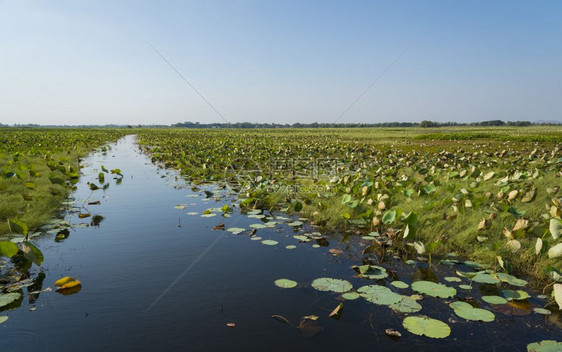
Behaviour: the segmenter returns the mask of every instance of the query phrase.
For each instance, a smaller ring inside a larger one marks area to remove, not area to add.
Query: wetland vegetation
[[[280,302],[298,292],[300,298],[313,297],[329,306],[325,316],[337,321],[345,311],[362,318],[370,304],[369,330],[376,336],[379,330],[391,338],[409,340],[403,334],[447,341],[464,341],[466,332],[480,331],[482,324],[492,324],[494,331],[500,331],[506,323],[502,316],[517,317],[517,328],[533,326],[534,336],[519,340],[532,352],[559,349],[560,321],[559,309],[562,305],[561,179],[562,175],[562,129],[558,127],[538,127],[448,128],[214,130],[182,129],[75,130],[13,129],[1,131],[2,201],[1,281],[0,310],[9,310],[20,306],[25,286],[31,296],[43,291],[42,248],[35,240],[41,234],[53,234],[55,242],[63,243],[71,230],[81,231],[69,221],[52,219],[58,211],[77,222],[91,217],[92,222],[77,225],[100,226],[83,205],[93,202],[92,193],[109,197],[111,178],[118,185],[130,169],[105,168],[111,147],[106,144],[133,133],[144,156],[162,169],[162,178],[173,180],[173,190],[189,189],[188,202],[170,204],[158,228],[171,221],[177,233],[195,227],[251,240],[268,248],[283,248],[267,255],[252,257],[275,263],[275,276],[268,280]],[[268,313],[278,323],[297,328],[307,338],[331,327],[313,303],[306,314],[295,302],[295,312],[284,306]],[[303,261],[301,246],[308,251],[323,251],[331,260],[320,276],[315,263],[301,273],[284,260],[295,252],[294,264]],[[79,293],[82,277],[70,269],[48,283],[65,296]],[[95,149],[104,161],[94,160],[86,175],[81,175],[81,158]],[[143,197],[145,182],[138,179],[136,188],[128,190],[137,204]],[[72,191],[82,194],[80,199],[64,201]],[[110,208],[125,218],[129,208]],[[135,241],[127,246],[142,246],[146,238]],[[372,319],[373,311],[382,315],[377,322]],[[250,253],[240,247],[239,257]],[[228,321],[226,327],[235,328],[238,324]],[[168,250],[179,255],[182,248]],[[300,324],[292,323],[300,313]],[[7,316],[0,316],[0,323],[7,321]],[[145,221],[155,217],[145,213]],[[452,347],[443,341],[443,349]]]

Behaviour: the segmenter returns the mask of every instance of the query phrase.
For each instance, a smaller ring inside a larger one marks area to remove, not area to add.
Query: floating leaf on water
[[[356,292],[344,292],[341,297],[347,300],[354,300],[360,297],[360,295]]]
[[[303,225],[303,222],[301,221],[294,221],[289,223],[286,225],[293,227],[297,227]]]
[[[390,305],[389,307],[393,310],[397,312],[404,313],[414,313],[420,311],[423,307],[413,299],[407,296],[402,296],[402,299],[398,302]]]
[[[498,296],[481,296],[482,300],[490,304],[498,305],[502,304],[506,304],[508,302],[505,298]]]
[[[340,318],[343,311],[343,302],[340,302],[333,310],[328,316],[337,320]]]
[[[309,242],[310,240],[311,239],[306,236],[302,235],[295,235],[292,237],[300,241],[301,242]]]
[[[343,250],[333,248],[328,251],[331,253],[335,256],[337,256],[343,253]]]
[[[258,229],[262,229],[267,227],[266,225],[257,223],[256,224],[252,224],[248,226],[251,228]]]
[[[319,248],[322,247],[318,244],[314,244],[310,247],[315,248]]]
[[[459,285],[459,288],[467,290],[471,290],[472,288],[472,286],[464,284],[460,284],[462,285]]]
[[[379,305],[389,305],[397,303],[402,300],[402,296],[392,291],[388,288],[383,286],[377,285],[369,285],[360,287],[357,291],[363,298],[369,302]]]
[[[527,345],[527,351],[530,352],[558,352],[562,350],[562,342],[558,342],[554,340],[543,340],[543,341],[531,343],[532,344]]]
[[[244,228],[240,228],[234,227],[232,228],[228,228],[226,231],[230,232],[234,234],[238,234],[243,232],[247,230]]]
[[[460,301],[454,302],[448,305],[454,310],[456,315],[467,320],[489,322],[494,321],[495,317],[493,313],[487,310],[479,308],[475,308],[468,303]]]
[[[503,273],[497,273],[495,274],[494,274],[497,278],[503,282],[506,282],[511,285],[516,286],[523,287],[527,285],[528,283],[527,281],[517,278],[514,276],[509,274]]]
[[[218,214],[214,213],[210,213],[206,214],[202,214],[201,217],[214,217]]]
[[[293,288],[297,286],[297,282],[289,279],[277,279],[279,280],[275,280],[274,283],[275,285],[281,288]]]
[[[353,269],[358,271],[361,277],[369,279],[373,279],[377,280],[386,278],[388,275],[385,268],[380,266],[372,265],[364,265],[360,266],[354,266],[352,267]]]
[[[9,317],[7,316],[0,316],[0,324],[3,323],[9,319]]]
[[[263,240],[261,243],[265,245],[273,246],[278,244],[278,241],[272,240]]]
[[[345,280],[332,278],[317,278],[311,284],[314,289],[321,291],[330,291],[338,293],[341,293],[349,291],[353,288],[351,283]]]
[[[441,321],[424,316],[409,316],[404,319],[403,324],[404,328],[410,332],[417,335],[422,336],[426,336],[432,338],[444,338],[449,336],[451,331],[449,326],[445,323]]]
[[[271,317],[280,322],[282,322],[288,324],[290,323],[289,320],[284,317],[280,315],[272,315]]]
[[[411,266],[415,266],[416,265],[416,261],[410,259],[410,260],[405,261],[406,264]]]
[[[492,284],[496,284],[500,282],[500,280],[492,275],[485,273],[480,272],[475,275],[472,279],[472,281],[480,283]]]
[[[397,338],[401,337],[401,333],[399,331],[392,329],[385,329],[385,334],[390,337],[393,338]]]
[[[501,290],[501,292],[502,296],[506,298],[508,301],[517,300],[525,300],[531,297],[530,296],[527,292],[521,290],[513,291],[515,290],[503,289],[505,290]]]
[[[398,281],[392,281],[391,284],[392,285],[400,289],[405,289],[409,287],[410,286],[406,283],[401,281],[396,280]]]
[[[248,214],[248,218],[262,219],[265,218],[265,215],[254,214],[250,214],[249,216]]]
[[[306,319],[316,321],[318,318],[318,316],[314,315],[306,315],[308,316],[303,316],[302,319]]]
[[[550,310],[542,308],[533,308],[533,311],[538,314],[545,315],[550,315],[552,312]]]
[[[295,245],[287,245],[285,248],[289,250],[291,250],[297,248]]]
[[[449,282],[461,282],[462,280],[460,278],[456,277],[446,277],[443,279]]]
[[[17,300],[21,297],[21,294],[17,292],[11,292],[13,293],[0,294],[0,307],[3,307]]]
[[[173,207],[176,209],[181,210],[188,208],[187,207],[187,205],[183,204],[179,204]]]
[[[445,285],[427,281],[422,280],[412,283],[411,287],[414,291],[434,297],[443,298],[450,298],[456,296],[456,289],[452,287],[449,287]]]
[[[458,260],[454,259],[443,259],[439,261],[441,262],[440,263],[444,265],[452,266],[456,265],[460,263]]]
[[[251,240],[256,241],[262,240],[262,237],[256,236],[254,236],[250,238]]]

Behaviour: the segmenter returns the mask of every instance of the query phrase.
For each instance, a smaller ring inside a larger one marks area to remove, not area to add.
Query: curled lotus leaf
[[[414,291],[434,297],[443,298],[450,298],[456,296],[456,289],[445,285],[423,280],[414,282],[411,286]]]
[[[330,291],[338,293],[341,293],[349,291],[353,288],[352,284],[349,281],[340,279],[330,278],[317,278],[311,283],[312,287],[319,291]]]
[[[426,336],[432,338],[444,338],[449,336],[451,331],[449,326],[445,323],[441,321],[424,316],[409,316],[404,319],[403,324],[404,328],[410,332],[416,335],[422,336]]]

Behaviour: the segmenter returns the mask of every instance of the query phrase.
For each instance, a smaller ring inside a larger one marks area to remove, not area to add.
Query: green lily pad
[[[380,305],[389,305],[397,303],[402,300],[402,296],[392,291],[388,288],[383,286],[377,285],[369,285],[360,287],[357,291],[364,299],[372,303]]]
[[[514,286],[523,287],[527,285],[529,283],[526,281],[515,277],[515,276],[504,273],[496,273],[495,276],[500,280]]]
[[[404,313],[414,313],[420,311],[423,307],[413,299],[407,296],[402,296],[402,299],[398,302],[391,305],[390,306],[391,309],[397,312]]]
[[[341,293],[349,291],[353,288],[352,284],[348,281],[339,279],[329,278],[317,278],[311,284],[314,289],[321,291],[330,291],[338,293]]]
[[[234,234],[238,234],[243,232],[247,230],[244,228],[239,228],[235,227],[233,228],[228,228],[226,231],[232,232]]]
[[[483,273],[482,272],[477,274],[473,277],[472,281],[480,283],[492,284],[496,284],[500,282],[500,280],[492,275],[491,274]]]
[[[310,240],[311,239],[306,236],[302,235],[295,235],[292,237],[302,242],[309,242]]]
[[[207,214],[202,214],[201,217],[205,217],[206,218],[210,217],[214,217],[218,214],[214,213],[209,213]]]
[[[262,240],[262,237],[256,236],[254,236],[250,238],[252,241],[257,241]]]
[[[0,307],[6,306],[7,305],[17,300],[21,297],[21,294],[16,292],[13,293],[1,294],[0,295]]]
[[[277,279],[279,280],[275,280],[274,283],[275,285],[281,288],[293,288],[297,286],[297,282],[292,280],[286,279]]]
[[[267,227],[266,225],[258,223],[254,224],[249,225],[250,228],[258,229],[262,229]]]
[[[464,284],[460,284],[462,285],[459,285],[459,288],[467,290],[471,290],[472,288],[472,286]]]
[[[409,287],[410,286],[406,283],[401,281],[392,281],[391,284],[392,285],[400,289],[405,289]]]
[[[433,297],[444,298],[450,298],[456,296],[456,289],[452,287],[449,287],[445,285],[432,282],[428,281],[422,281],[417,281],[411,284],[412,289],[420,293],[428,295]]]
[[[445,323],[441,321],[424,316],[409,316],[404,319],[403,324],[404,328],[410,332],[417,335],[422,336],[426,336],[432,338],[444,338],[449,336],[451,331],[449,326]]]
[[[454,311],[456,315],[467,320],[489,322],[494,321],[495,317],[493,313],[487,310],[479,308],[474,308],[471,304],[464,302],[460,301],[458,302],[454,302],[449,305]]]
[[[506,289],[505,290],[501,290],[501,294],[509,301],[516,300],[526,300],[526,299],[530,298],[530,296],[527,292],[520,290],[515,291]]]
[[[303,225],[303,222],[301,221],[294,221],[289,223],[286,225],[293,227],[295,227]]]
[[[562,350],[562,342],[558,342],[554,340],[543,340],[543,341],[532,343],[528,345],[527,346],[527,351],[530,352],[557,352]]]
[[[291,250],[297,248],[295,245],[287,245],[285,248],[289,250]]]
[[[542,308],[533,308],[533,311],[538,314],[545,315],[550,315],[552,312],[550,310]]]
[[[389,276],[386,272],[386,269],[382,267],[374,265],[363,265],[361,266],[353,266],[354,269],[359,271],[359,273],[362,278],[373,279],[383,279]]]
[[[272,240],[264,240],[263,239],[262,244],[266,245],[273,246],[278,244],[278,241]]]
[[[257,214],[251,214],[246,217],[250,218],[261,219],[265,218],[265,215]]]
[[[354,300],[360,297],[360,295],[356,292],[347,292],[342,294],[342,298],[346,299],[347,300]]]
[[[482,300],[490,304],[494,304],[498,305],[502,304],[506,304],[508,301],[504,298],[500,296],[481,296]]]
[[[444,279],[449,282],[461,282],[462,280],[460,278],[456,277],[445,277]]]
[[[9,317],[7,316],[0,316],[0,324],[3,323],[8,320]]]

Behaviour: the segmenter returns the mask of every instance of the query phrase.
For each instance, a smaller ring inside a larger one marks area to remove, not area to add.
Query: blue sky
[[[185,121],[224,122],[149,46],[148,41],[230,122],[333,122],[411,43],[415,45],[338,121],[372,123],[390,121],[478,121],[494,119],[511,120],[562,120],[562,2],[556,1],[156,1],[18,1],[0,1],[0,123],[81,124],[168,124]]]

